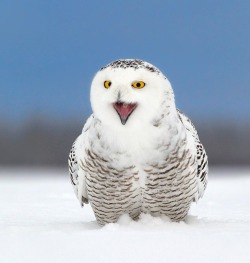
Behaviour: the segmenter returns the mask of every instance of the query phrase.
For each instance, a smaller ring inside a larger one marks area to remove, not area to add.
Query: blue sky
[[[92,77],[100,67],[118,58],[140,58],[157,66],[170,80],[175,92],[177,106],[191,117],[198,119],[250,119],[250,1],[151,1],[109,1],[54,1],[17,0],[9,1],[5,0],[0,2],[0,28],[1,32],[0,51],[0,119],[11,120],[24,120],[37,115],[51,118],[70,119],[82,118],[91,112],[89,100],[89,89]]]

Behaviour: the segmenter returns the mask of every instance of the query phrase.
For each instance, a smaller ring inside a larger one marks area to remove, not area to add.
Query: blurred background
[[[158,67],[168,77],[174,88],[177,106],[192,119],[208,154],[210,166],[246,166],[250,164],[250,1],[206,1],[152,1],[146,0],[108,1],[56,1],[16,0],[8,1],[2,0],[0,4],[0,27],[1,31],[0,56],[0,167],[30,166],[37,167],[66,167],[69,149],[80,132],[86,119],[91,112],[89,97],[89,90],[92,78],[99,68],[114,60],[121,58],[137,58],[148,61]]]

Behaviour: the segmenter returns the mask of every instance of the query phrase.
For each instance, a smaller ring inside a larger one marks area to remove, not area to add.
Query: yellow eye
[[[111,81],[108,80],[104,82],[104,86],[106,89],[110,88],[111,84],[112,84]]]
[[[132,86],[137,89],[140,89],[144,87],[145,85],[146,84],[142,81],[136,81],[132,83]]]

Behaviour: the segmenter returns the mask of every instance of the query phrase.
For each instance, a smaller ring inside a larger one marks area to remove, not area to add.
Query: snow
[[[149,215],[142,215],[138,222],[132,221],[127,215],[123,215],[117,224],[110,224],[104,227],[99,227],[96,222],[90,206],[85,206],[82,210],[74,194],[66,170],[17,170],[0,169],[0,263],[10,263],[71,262],[75,263],[82,262],[107,262],[111,263],[116,262],[157,262],[228,262],[250,262],[250,170],[224,169],[211,171],[208,188],[202,200],[192,206],[191,210],[186,222],[176,223],[171,222],[165,218],[154,218]]]

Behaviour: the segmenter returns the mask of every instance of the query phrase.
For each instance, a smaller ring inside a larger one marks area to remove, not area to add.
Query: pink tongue
[[[121,119],[127,119],[128,117],[136,107],[136,104],[126,104],[121,102],[117,102],[113,104],[114,106],[114,107],[118,113],[120,115]]]

